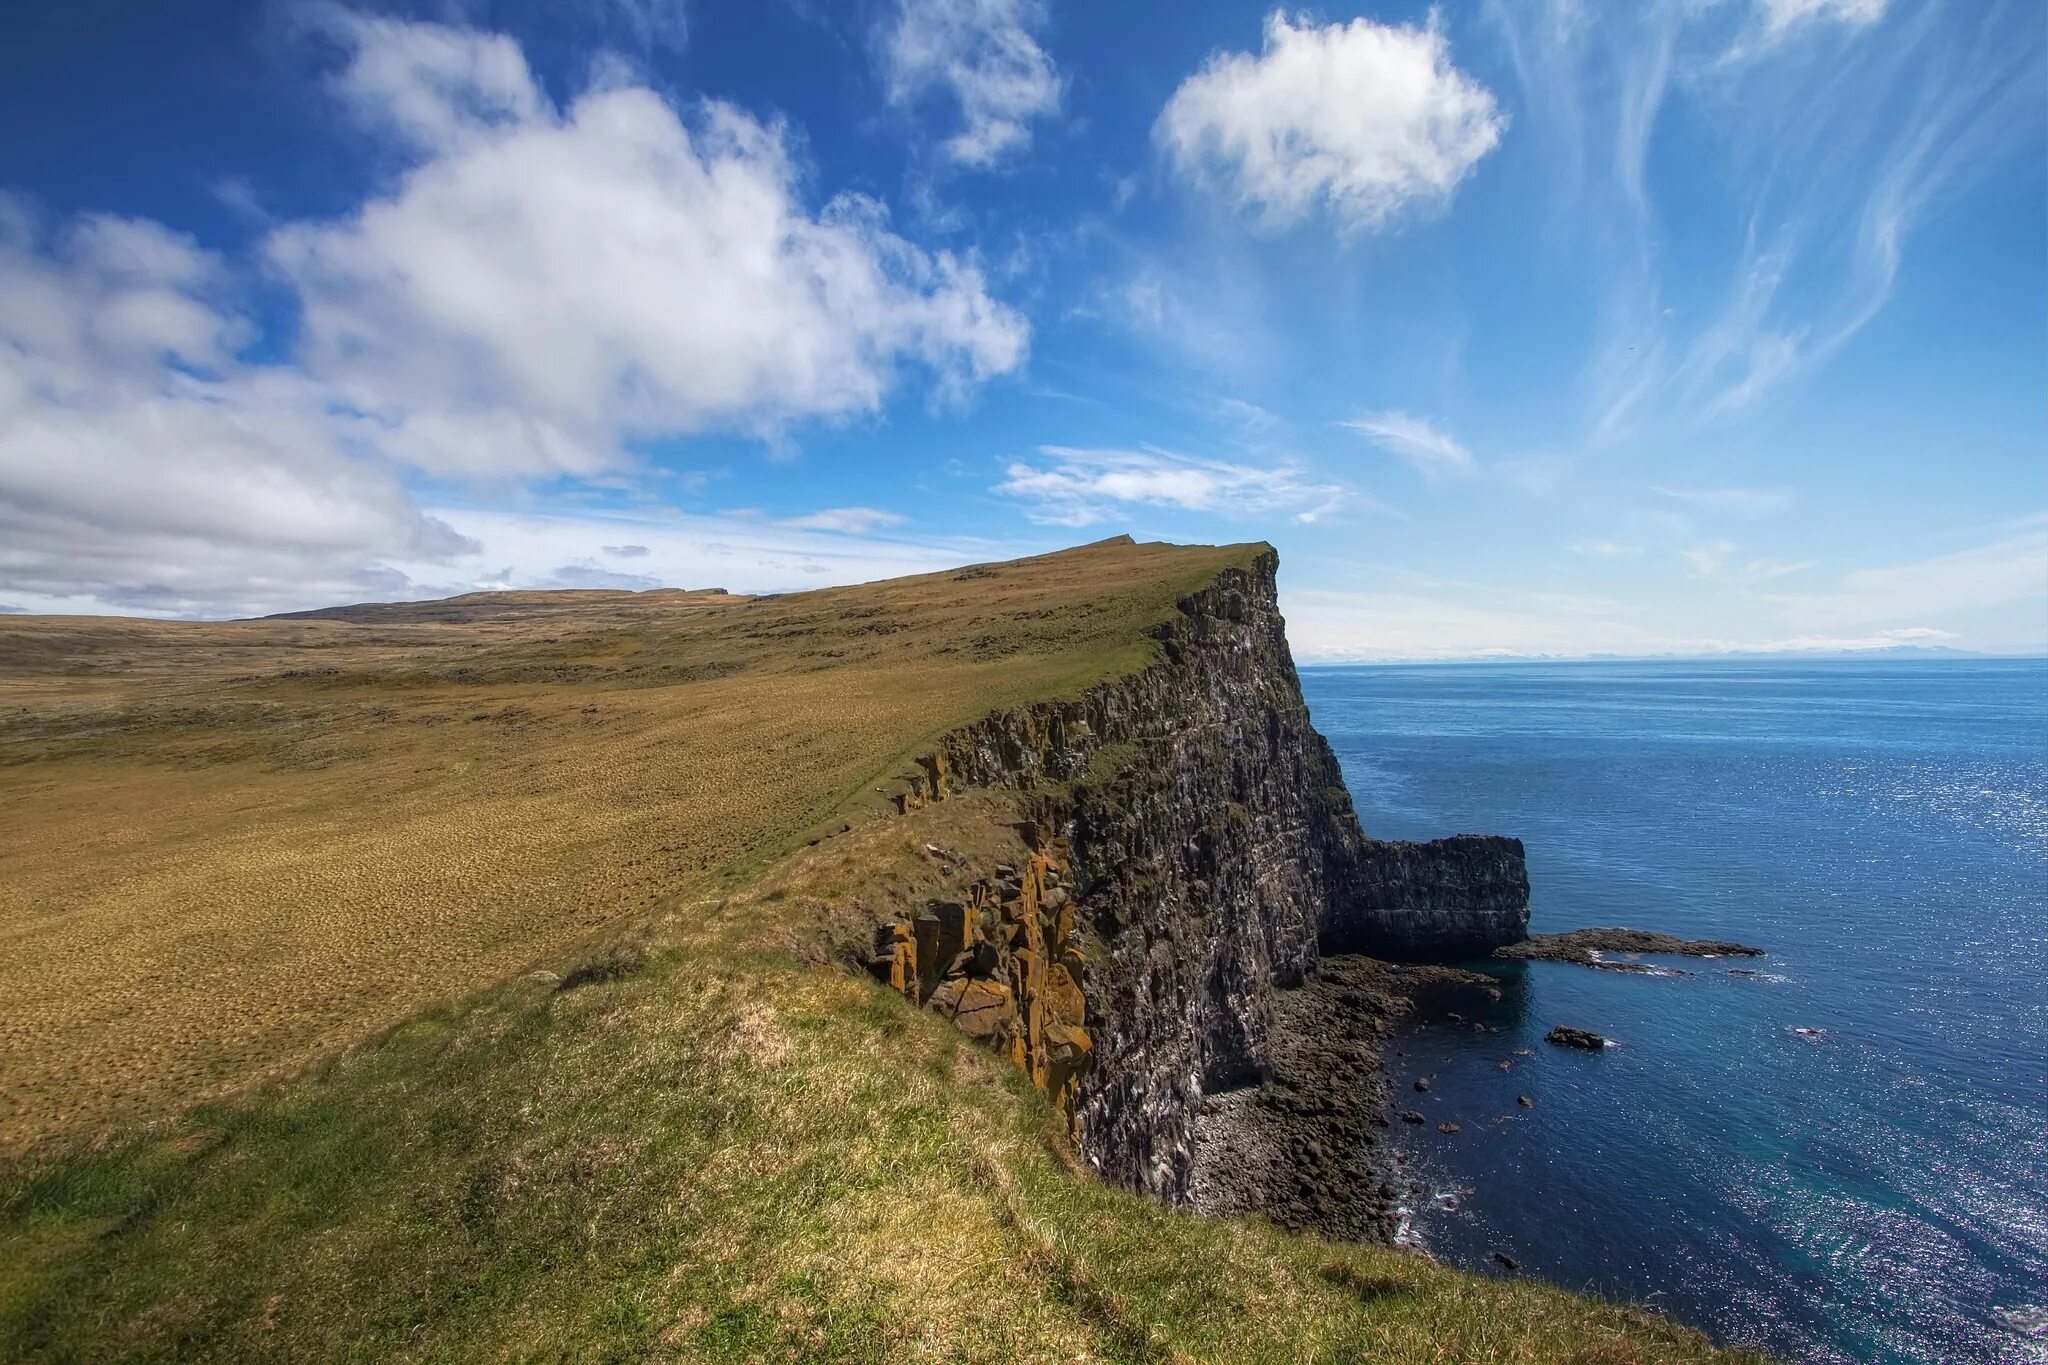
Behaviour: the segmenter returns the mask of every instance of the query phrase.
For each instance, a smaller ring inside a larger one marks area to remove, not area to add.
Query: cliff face
[[[1277,555],[1269,549],[1181,602],[1179,617],[1157,630],[1163,659],[1138,673],[1098,685],[1080,698],[997,713],[947,736],[905,803],[942,795],[950,783],[1008,786],[1038,792],[1052,856],[1069,869],[1078,913],[1063,921],[1066,937],[1040,943],[996,918],[993,970],[1017,982],[1013,1034],[1028,1032],[1036,1006],[1023,982],[1057,954],[1082,989],[1091,1065],[1061,1084],[1080,1151],[1109,1178],[1177,1202],[1189,1197],[1195,1119],[1206,1097],[1258,1082],[1270,1069],[1268,1022],[1274,989],[1302,983],[1323,950],[1405,957],[1477,955],[1525,934],[1528,890],[1518,841],[1470,836],[1411,845],[1365,839],[1331,750],[1310,724],[1276,604]],[[972,963],[964,953],[948,971],[964,972]]]

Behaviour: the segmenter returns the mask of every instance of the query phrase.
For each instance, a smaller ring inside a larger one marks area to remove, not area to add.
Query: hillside
[[[1178,1067],[1224,1074],[1259,1054],[1265,995],[1314,963],[1317,918],[1301,919],[1305,890],[1354,901],[1343,934],[1395,946],[1419,914],[1458,933],[1493,932],[1491,849],[1360,845],[1330,773],[1294,688],[1270,601],[1271,551],[1101,544],[1034,560],[767,600],[678,593],[389,606],[226,625],[32,618],[2,622],[0,990],[10,1002],[0,1063],[0,1355],[11,1358],[1314,1359],[1601,1361],[1708,1359],[1706,1343],[1677,1327],[1522,1281],[1464,1276],[1395,1250],[1286,1233],[1256,1217],[1205,1221],[1120,1187],[1180,1198],[1202,1174],[1184,1141],[1120,1170],[1122,1155],[1196,1123],[1168,1083]],[[924,945],[929,906],[967,905],[990,967],[945,969],[1002,996],[986,1049],[940,1015],[935,962],[859,974],[869,939]],[[1146,1007],[1143,994],[1193,989],[1186,1009]]]

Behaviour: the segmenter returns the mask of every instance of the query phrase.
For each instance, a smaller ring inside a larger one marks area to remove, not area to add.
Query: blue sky
[[[0,597],[5,609],[217,616],[508,586],[803,588],[1027,553],[1106,536],[1276,543],[1294,647],[1303,660],[1934,645],[2048,651],[2048,13],[2040,5],[1899,0],[1511,0],[1436,8],[975,0],[526,0],[393,6],[82,1],[0,14]]]

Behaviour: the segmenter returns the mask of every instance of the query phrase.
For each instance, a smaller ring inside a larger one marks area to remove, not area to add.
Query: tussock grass
[[[546,976],[524,977],[413,1021],[272,1095],[194,1111],[159,1133],[98,1151],[17,1162],[0,1191],[0,1359],[915,1361],[1688,1361],[1715,1358],[1702,1340],[1669,1324],[1526,1282],[1475,1279],[1402,1252],[1297,1238],[1255,1220],[1204,1221],[1101,1186],[1070,1168],[1052,1115],[1018,1075],[900,997],[817,958],[813,907],[864,917],[945,880],[917,851],[929,840],[963,856],[965,877],[1017,851],[995,799],[975,797],[802,849],[742,891],[656,917],[636,940],[640,969],[563,993]]]

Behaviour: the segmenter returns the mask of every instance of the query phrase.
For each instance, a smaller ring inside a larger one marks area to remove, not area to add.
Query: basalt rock
[[[954,978],[1008,984],[1013,1012],[989,1035],[1044,1085],[1060,1087],[1078,1151],[1110,1180],[1178,1202],[1189,1199],[1195,1122],[1209,1098],[1259,1085],[1274,1067],[1270,1017],[1275,990],[1302,985],[1327,951],[1438,960],[1479,956],[1525,936],[1529,885],[1518,840],[1465,835],[1418,845],[1366,839],[1332,751],[1310,723],[1276,603],[1277,557],[1268,547],[1180,601],[1177,616],[1154,630],[1158,658],[1147,667],[1093,686],[1079,697],[1002,711],[947,735],[898,800],[906,811],[966,784],[1021,789],[1034,809],[1032,863],[977,891],[977,911],[1019,928],[985,933],[936,968],[920,958],[926,933],[939,952],[945,924],[887,929],[874,957],[876,974],[937,1004]],[[1371,1126],[1370,1115],[1344,1113],[1343,1134]]]
[[[1763,957],[1766,950],[1731,941],[1713,940],[1687,940],[1664,933],[1620,928],[1590,928],[1556,934],[1538,935],[1494,948],[1491,955],[1499,959],[1522,961],[1559,961],[1623,971],[1653,971],[1642,964],[1604,960],[1599,954],[1609,952],[1637,954],[1645,953],[1702,957]]]
[[[1545,1041],[1553,1045],[1575,1049],[1599,1051],[1605,1048],[1607,1041],[1603,1036],[1593,1032],[1567,1026],[1555,1026],[1546,1036]]]

